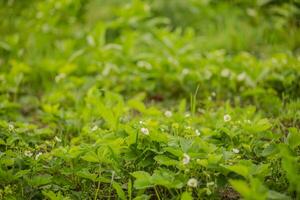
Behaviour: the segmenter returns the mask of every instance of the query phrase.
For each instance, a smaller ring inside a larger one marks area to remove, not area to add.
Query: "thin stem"
[[[98,194],[100,187],[100,181],[98,181],[98,183],[96,191],[94,198],[94,200],[96,200],[98,196]]]
[[[100,183],[101,183],[99,179],[98,181],[97,188],[95,193],[94,200],[96,200],[97,199],[100,187]],[[101,170],[100,172],[101,166],[99,163],[99,171],[98,172],[100,177],[101,174]]]
[[[155,192],[158,199],[161,200],[160,196],[155,186],[154,188]]]

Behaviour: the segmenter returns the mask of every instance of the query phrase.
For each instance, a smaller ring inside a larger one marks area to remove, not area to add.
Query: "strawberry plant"
[[[158,199],[228,199],[263,200],[300,199],[300,57],[299,52],[300,38],[299,19],[300,8],[298,1],[241,1],[189,0],[185,1],[147,0],[61,0],[29,1],[2,0],[0,6],[0,198],[9,200],[28,199],[68,200],[75,199],[116,199],[127,200]]]

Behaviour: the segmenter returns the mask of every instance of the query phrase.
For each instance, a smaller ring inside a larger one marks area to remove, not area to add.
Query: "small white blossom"
[[[138,61],[137,64],[138,67],[147,69],[148,70],[152,69],[152,65],[149,63],[145,61]]]
[[[246,76],[246,74],[247,73],[243,72],[241,73],[237,76],[237,80],[240,81],[241,81],[245,80]]]
[[[141,120],[140,122],[139,120],[139,124],[141,124],[141,125],[145,123]]]
[[[51,27],[47,24],[43,24],[42,29],[43,32],[45,33],[49,32],[50,28]]]
[[[13,124],[9,124],[8,127],[9,131],[13,131],[14,129],[14,125]]]
[[[198,182],[197,179],[193,178],[190,178],[187,183],[188,186],[191,187],[196,188],[198,186]]]
[[[35,160],[39,160],[38,159],[42,154],[42,152],[40,152],[35,156]]]
[[[198,107],[197,111],[202,114],[203,114],[207,111],[205,109],[199,108]]]
[[[195,131],[196,136],[200,136],[201,134],[199,130],[197,128]]]
[[[141,132],[145,135],[149,135],[149,130],[148,129],[143,127],[142,129],[141,127]]]
[[[57,142],[61,142],[62,141],[59,137],[55,136],[55,138],[54,138]]]
[[[25,156],[30,157],[34,154],[30,151],[26,150],[24,153]]]
[[[39,19],[43,17],[43,13],[42,12],[38,12],[36,15],[36,19],[37,18]]]
[[[232,151],[236,154],[238,154],[239,153],[239,149],[233,148]]]
[[[94,126],[93,126],[91,130],[94,132],[94,131],[98,130],[98,126],[96,125]]]
[[[223,117],[225,122],[229,122],[231,120],[231,116],[229,114],[225,114],[227,115],[223,115],[225,116]]]
[[[226,68],[221,71],[221,76],[226,78],[227,77],[231,76],[230,75],[230,70]]]
[[[66,74],[62,73],[58,74],[55,78],[55,82],[57,82],[57,83],[66,77]]]
[[[209,182],[205,185],[207,185],[207,187],[211,186],[215,184],[214,182]]]
[[[95,41],[93,37],[94,36],[88,35],[86,39],[88,44],[91,46],[95,46]]]
[[[187,165],[190,161],[190,156],[188,154],[184,153],[183,156],[183,157],[182,161],[184,165]]]
[[[187,75],[189,73],[189,69],[185,68],[182,70],[182,75]]]
[[[248,120],[244,120],[245,123],[251,124],[251,120],[247,119]]]
[[[167,111],[163,114],[165,114],[165,116],[169,118],[170,117],[172,117],[172,112],[171,111]]]
[[[187,118],[191,116],[190,113],[185,113],[185,115],[183,115]]]

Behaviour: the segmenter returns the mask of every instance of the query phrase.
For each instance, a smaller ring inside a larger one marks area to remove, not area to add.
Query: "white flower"
[[[193,178],[190,178],[187,183],[187,185],[190,187],[194,187],[195,189],[198,185],[198,183],[197,179]]]
[[[221,71],[221,76],[226,78],[227,77],[231,76],[230,75],[230,70],[226,68]]]
[[[185,113],[184,117],[186,118],[190,117],[190,113]]]
[[[207,185],[207,187],[211,186],[215,184],[214,182],[209,182],[205,185]]]
[[[55,136],[55,138],[54,138],[57,142],[61,142],[62,141],[59,137]]]
[[[238,154],[239,153],[239,149],[233,148],[232,151],[236,154]]]
[[[94,36],[88,35],[86,39],[88,44],[91,46],[95,46],[95,41],[93,37]]]
[[[34,154],[30,151],[26,150],[24,153],[25,156],[30,157]]]
[[[57,82],[57,83],[66,77],[66,74],[62,73],[58,74],[55,78],[55,82]]]
[[[98,127],[96,124],[95,126],[93,126],[91,130],[94,132],[95,131],[99,128]]]
[[[141,125],[145,123],[141,120],[140,122],[139,120],[139,124],[141,124]]]
[[[38,159],[42,154],[42,152],[40,152],[35,156],[35,160],[39,160]]]
[[[8,127],[9,131],[13,131],[14,129],[14,125],[13,124],[9,124]]]
[[[185,68],[182,70],[182,75],[187,75],[189,73],[189,69]]]
[[[170,111],[166,111],[164,114],[165,116],[169,118],[170,117],[172,117],[172,112]]]
[[[190,156],[188,154],[184,153],[183,156],[183,157],[182,161],[184,165],[187,165],[190,161]]]
[[[246,73],[244,72],[240,73],[237,77],[238,82],[239,81],[243,81],[246,77]]]
[[[247,119],[248,120],[244,120],[245,123],[251,124],[251,120]]]
[[[138,67],[147,69],[148,70],[152,69],[152,65],[149,63],[145,61],[138,61],[137,64]]]
[[[201,134],[199,130],[197,128],[195,131],[196,136],[200,136]]]
[[[223,117],[225,122],[229,122],[231,120],[231,116],[229,114],[225,114],[227,115],[223,115],[225,116]]]
[[[145,135],[149,135],[149,130],[148,129],[143,127],[142,129],[141,127],[141,132]]]

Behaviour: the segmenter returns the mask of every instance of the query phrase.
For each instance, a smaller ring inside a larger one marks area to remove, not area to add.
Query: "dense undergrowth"
[[[300,199],[300,60],[299,49],[300,39],[299,18],[300,14],[299,1],[274,1],[270,0],[244,1],[189,0],[185,1],[150,0],[144,1],[65,0],[29,1],[0,0],[0,195],[0,199],[48,199],[52,200],[73,199],[238,199],[254,200],[277,199]]]

